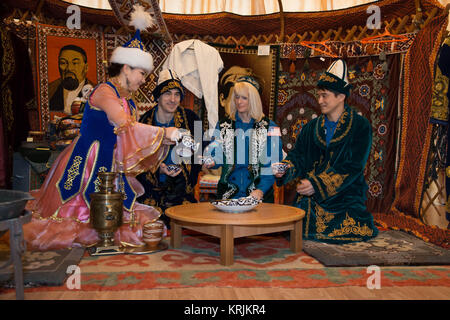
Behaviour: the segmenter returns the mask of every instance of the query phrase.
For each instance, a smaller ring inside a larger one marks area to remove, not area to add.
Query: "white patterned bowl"
[[[259,203],[263,202],[252,197],[242,197],[244,198],[216,201],[212,201],[211,204],[218,209],[224,212],[231,213],[240,213],[249,211],[256,207]]]

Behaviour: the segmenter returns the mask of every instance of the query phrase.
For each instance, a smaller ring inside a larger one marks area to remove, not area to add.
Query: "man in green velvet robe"
[[[342,60],[337,60],[330,67],[319,79],[318,86],[318,101],[322,111],[322,115],[308,122],[301,131],[296,141],[295,147],[282,162],[286,164],[287,170],[283,171],[278,164],[273,164],[273,172],[277,179],[277,184],[282,185],[296,178],[301,179],[297,186],[297,194],[293,205],[306,211],[303,223],[303,235],[305,239],[338,244],[360,241],[365,241],[376,236],[378,231],[374,224],[372,214],[368,212],[365,204],[367,187],[363,172],[371,149],[372,137],[372,129],[368,120],[358,114],[345,103],[346,98],[349,94],[351,85],[348,83],[346,63]]]

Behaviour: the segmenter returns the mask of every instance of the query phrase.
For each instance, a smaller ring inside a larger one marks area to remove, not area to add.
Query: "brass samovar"
[[[90,221],[92,226],[98,233],[100,240],[94,247],[91,247],[89,251],[91,255],[100,255],[117,254],[122,253],[117,245],[114,244],[114,235],[116,230],[122,225],[123,205],[123,194],[115,191],[115,183],[118,173],[114,172],[98,172],[99,182],[99,191],[90,194],[91,201],[90,206]]]

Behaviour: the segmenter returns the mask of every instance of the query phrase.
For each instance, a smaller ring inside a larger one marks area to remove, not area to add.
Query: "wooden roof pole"
[[[415,0],[416,14],[414,17],[413,21],[412,21],[415,27],[415,30],[420,30],[420,26],[423,22],[423,15],[422,10],[420,6],[420,0]]]
[[[283,9],[282,0],[278,0],[280,15],[280,35],[278,39],[278,42],[282,43],[284,40],[284,34],[285,22]]]

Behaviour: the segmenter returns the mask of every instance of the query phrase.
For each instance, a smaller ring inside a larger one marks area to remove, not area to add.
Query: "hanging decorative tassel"
[[[356,60],[354,68],[356,74],[357,73],[361,73],[361,68],[359,64],[360,63],[359,59],[362,52],[360,45],[355,45],[354,48],[354,53],[356,57]]]
[[[382,51],[379,56],[380,61],[384,62],[382,63],[382,67],[381,67],[383,72],[387,72],[388,71],[388,67],[386,53],[383,51]]]
[[[369,72],[373,72],[373,65],[372,60],[369,60],[368,65],[367,63],[366,71]]]
[[[305,51],[304,55],[305,61],[303,67],[303,72],[307,72],[310,70],[309,61],[308,63],[308,58],[309,58],[311,54],[311,51],[308,47]]]
[[[292,49],[289,55],[289,59],[291,62],[289,69],[290,74],[295,73],[296,67],[295,69],[296,53],[294,49]]]

